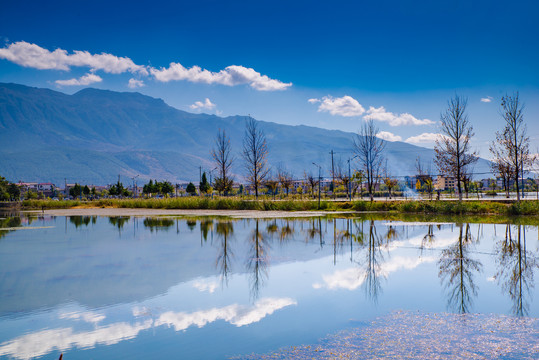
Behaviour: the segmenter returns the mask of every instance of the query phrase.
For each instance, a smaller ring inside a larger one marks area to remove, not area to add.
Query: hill
[[[206,114],[194,114],[173,108],[161,100],[133,92],[117,92],[88,88],[71,95],[47,89],[0,83],[0,174],[12,181],[49,181],[62,185],[64,180],[98,185],[115,182],[119,174],[125,179],[138,175],[143,182],[150,179],[167,180],[172,182],[199,181],[199,167],[206,171],[213,169],[210,153],[218,129],[226,129],[237,158],[233,169],[239,179],[244,173],[240,154],[244,130],[245,116],[220,117]],[[269,165],[275,168],[281,164],[298,177],[302,177],[304,170],[315,172],[313,161],[323,165],[326,177],[330,174],[331,163],[330,150],[336,151],[335,160],[345,164],[352,151],[353,133],[302,126],[292,126],[260,121],[260,127],[265,131],[269,149]],[[415,160],[419,155],[426,164],[435,155],[432,150],[401,142],[388,142],[385,153],[391,173],[395,176],[414,174]],[[488,163],[482,159],[476,167],[476,171],[488,171]]]

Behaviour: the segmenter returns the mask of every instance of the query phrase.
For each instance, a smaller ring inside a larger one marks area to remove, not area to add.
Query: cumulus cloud
[[[405,140],[405,142],[415,144],[423,144],[434,143],[436,139],[442,136],[441,134],[437,133],[422,133],[422,134],[415,136],[410,137]]]
[[[216,104],[212,103],[209,99],[210,98],[205,98],[205,100],[204,102],[200,101],[196,101],[194,104],[190,105],[190,108],[194,110],[201,109],[206,109],[210,110],[216,107]]]
[[[269,91],[284,90],[293,85],[269,77],[258,72],[251,68],[235,65],[231,65],[218,72],[212,72],[197,66],[186,68],[179,63],[173,61],[168,68],[157,68],[135,64],[129,57],[119,57],[108,53],[92,54],[87,51],[76,50],[71,53],[63,49],[58,49],[51,51],[36,44],[20,41],[8,45],[0,50],[0,59],[4,59],[25,67],[43,70],[59,70],[68,71],[73,67],[88,67],[93,72],[100,70],[107,73],[118,74],[127,72],[147,76],[152,75],[157,81],[166,82],[177,80],[184,80],[197,83],[216,84],[233,86],[246,84],[259,91]],[[141,80],[131,79],[128,84],[131,89],[145,85]]]
[[[196,83],[217,84],[232,86],[246,84],[257,90],[264,91],[284,90],[292,85],[292,83],[284,83],[280,81],[261,74],[253,69],[235,65],[229,66],[218,72],[212,72],[195,65],[189,69],[178,63],[173,62],[166,68],[157,69],[153,68],[150,69],[151,74],[160,82],[167,82],[175,80],[184,80]]]
[[[253,306],[244,306],[236,304],[220,308],[215,308],[192,313],[176,312],[164,312],[155,322],[155,326],[165,325],[172,326],[177,331],[182,331],[194,325],[200,328],[209,323],[219,320],[223,320],[238,327],[248,325],[259,321],[263,318],[282,308],[296,304],[295,300],[288,298],[265,298],[258,301]]]
[[[488,103],[492,102],[493,98],[490,96],[488,96],[484,98],[481,98],[481,102]]]
[[[152,325],[152,320],[141,323],[131,324],[123,322],[97,328],[90,331],[76,332],[71,328],[48,329],[33,333],[26,334],[22,336],[0,344],[0,356],[8,355],[21,360],[31,359],[45,355],[55,350],[64,352],[73,347],[84,348],[92,348],[99,344],[102,345],[112,345],[127,340],[135,338],[142,330],[149,329]]]
[[[377,108],[370,106],[369,109],[364,117],[365,120],[373,120],[385,122],[392,126],[411,125],[429,125],[434,124],[434,121],[427,119],[420,120],[408,113],[402,113],[398,115],[388,111],[382,106]]]
[[[397,141],[402,141],[402,137],[394,134],[390,132],[384,131],[380,131],[376,136],[384,140],[392,142]]]
[[[35,44],[33,44],[23,41],[13,43],[6,47],[0,49],[0,58],[10,61],[22,66],[38,69],[70,70],[71,67],[89,67],[92,71],[101,70],[107,73],[117,74],[126,72],[137,73],[148,75],[148,72],[144,66],[136,65],[130,58],[124,57],[118,57],[114,55],[105,53],[99,54],[92,54],[87,51],[74,51],[70,54],[65,50],[61,49],[57,49],[52,52]]]
[[[323,280],[323,283],[314,283],[313,288],[318,289],[325,288],[331,290],[341,289],[354,290],[361,286],[365,281],[367,274],[365,270],[360,268],[354,267],[342,270],[338,270],[331,274],[322,276]],[[431,257],[414,258],[398,256],[385,263],[380,268],[380,275],[384,277],[388,277],[390,273],[396,272],[402,269],[410,270],[415,268],[423,263],[429,263],[434,262],[438,259]]]
[[[102,82],[102,78],[99,76],[92,73],[89,73],[79,78],[74,78],[66,80],[59,80],[55,81],[56,84],[62,86],[74,86],[89,85],[93,83]]]
[[[355,99],[350,96],[346,95],[339,98],[335,98],[331,96],[326,96],[321,99],[309,99],[308,102],[312,104],[319,103],[318,112],[328,112],[332,115],[337,115],[345,117],[351,117],[358,116],[362,115],[365,111],[364,107]]]
[[[138,79],[131,78],[128,83],[128,87],[132,89],[133,89],[145,86],[144,82],[141,80],[136,80]]]

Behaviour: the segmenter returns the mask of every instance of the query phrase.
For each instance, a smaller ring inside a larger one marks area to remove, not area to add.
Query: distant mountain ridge
[[[134,92],[118,92],[88,88],[71,95],[48,89],[35,88],[17,84],[0,83],[0,174],[12,181],[49,181],[62,185],[64,180],[98,185],[113,183],[121,175],[125,184],[131,182],[128,178],[139,175],[139,183],[150,179],[167,180],[172,182],[199,181],[199,166],[206,172],[214,168],[210,153],[218,129],[226,129],[236,156],[234,171],[239,179],[245,173],[240,154],[244,132],[245,116],[220,117],[206,114],[194,114],[176,109],[168,105],[164,101]],[[315,172],[313,161],[323,165],[325,177],[330,175],[331,163],[330,150],[335,150],[335,160],[345,164],[352,151],[353,133],[305,126],[292,126],[260,121],[260,127],[265,131],[269,149],[268,164],[274,168],[282,164],[297,177],[303,177],[304,170]],[[401,142],[388,142],[385,153],[390,171],[394,176],[413,175],[417,156],[426,163],[432,160],[434,151]],[[488,171],[488,162],[480,160],[475,170]]]

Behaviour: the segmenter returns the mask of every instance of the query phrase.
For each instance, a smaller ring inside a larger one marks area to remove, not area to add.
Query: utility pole
[[[318,167],[318,202],[318,208],[320,211],[320,207],[321,189],[321,166],[313,162],[314,165]]]
[[[352,182],[351,173],[351,164],[350,164],[352,160],[359,156],[360,155],[356,155],[346,160],[348,161],[349,175],[348,188],[349,196],[349,200],[352,201],[351,188],[351,180]]]
[[[349,199],[351,202],[351,167],[350,163],[351,161],[349,158],[348,161],[349,178],[348,185]]]
[[[334,152],[332,149],[330,153],[331,155],[331,160],[332,178],[332,192],[334,200],[335,198],[335,194],[334,177],[335,179],[334,172],[334,159],[333,154],[334,156]]]

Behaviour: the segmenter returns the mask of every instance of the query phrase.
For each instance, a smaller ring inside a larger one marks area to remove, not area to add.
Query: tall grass
[[[146,208],[157,209],[198,209],[221,210],[300,211],[318,210],[318,201],[310,200],[281,200],[277,201],[265,200],[256,201],[230,197],[226,198],[216,198],[186,197],[184,198],[149,199],[103,199],[90,201],[70,200],[59,201],[45,200],[25,200],[22,205],[24,209],[64,209],[78,207]],[[479,214],[518,215],[539,215],[539,201],[525,201],[509,203],[505,202],[483,201],[476,200],[459,202],[455,201],[409,201],[364,201],[342,202],[324,201],[320,202],[320,210],[333,211],[378,212],[387,212],[464,215]]]

